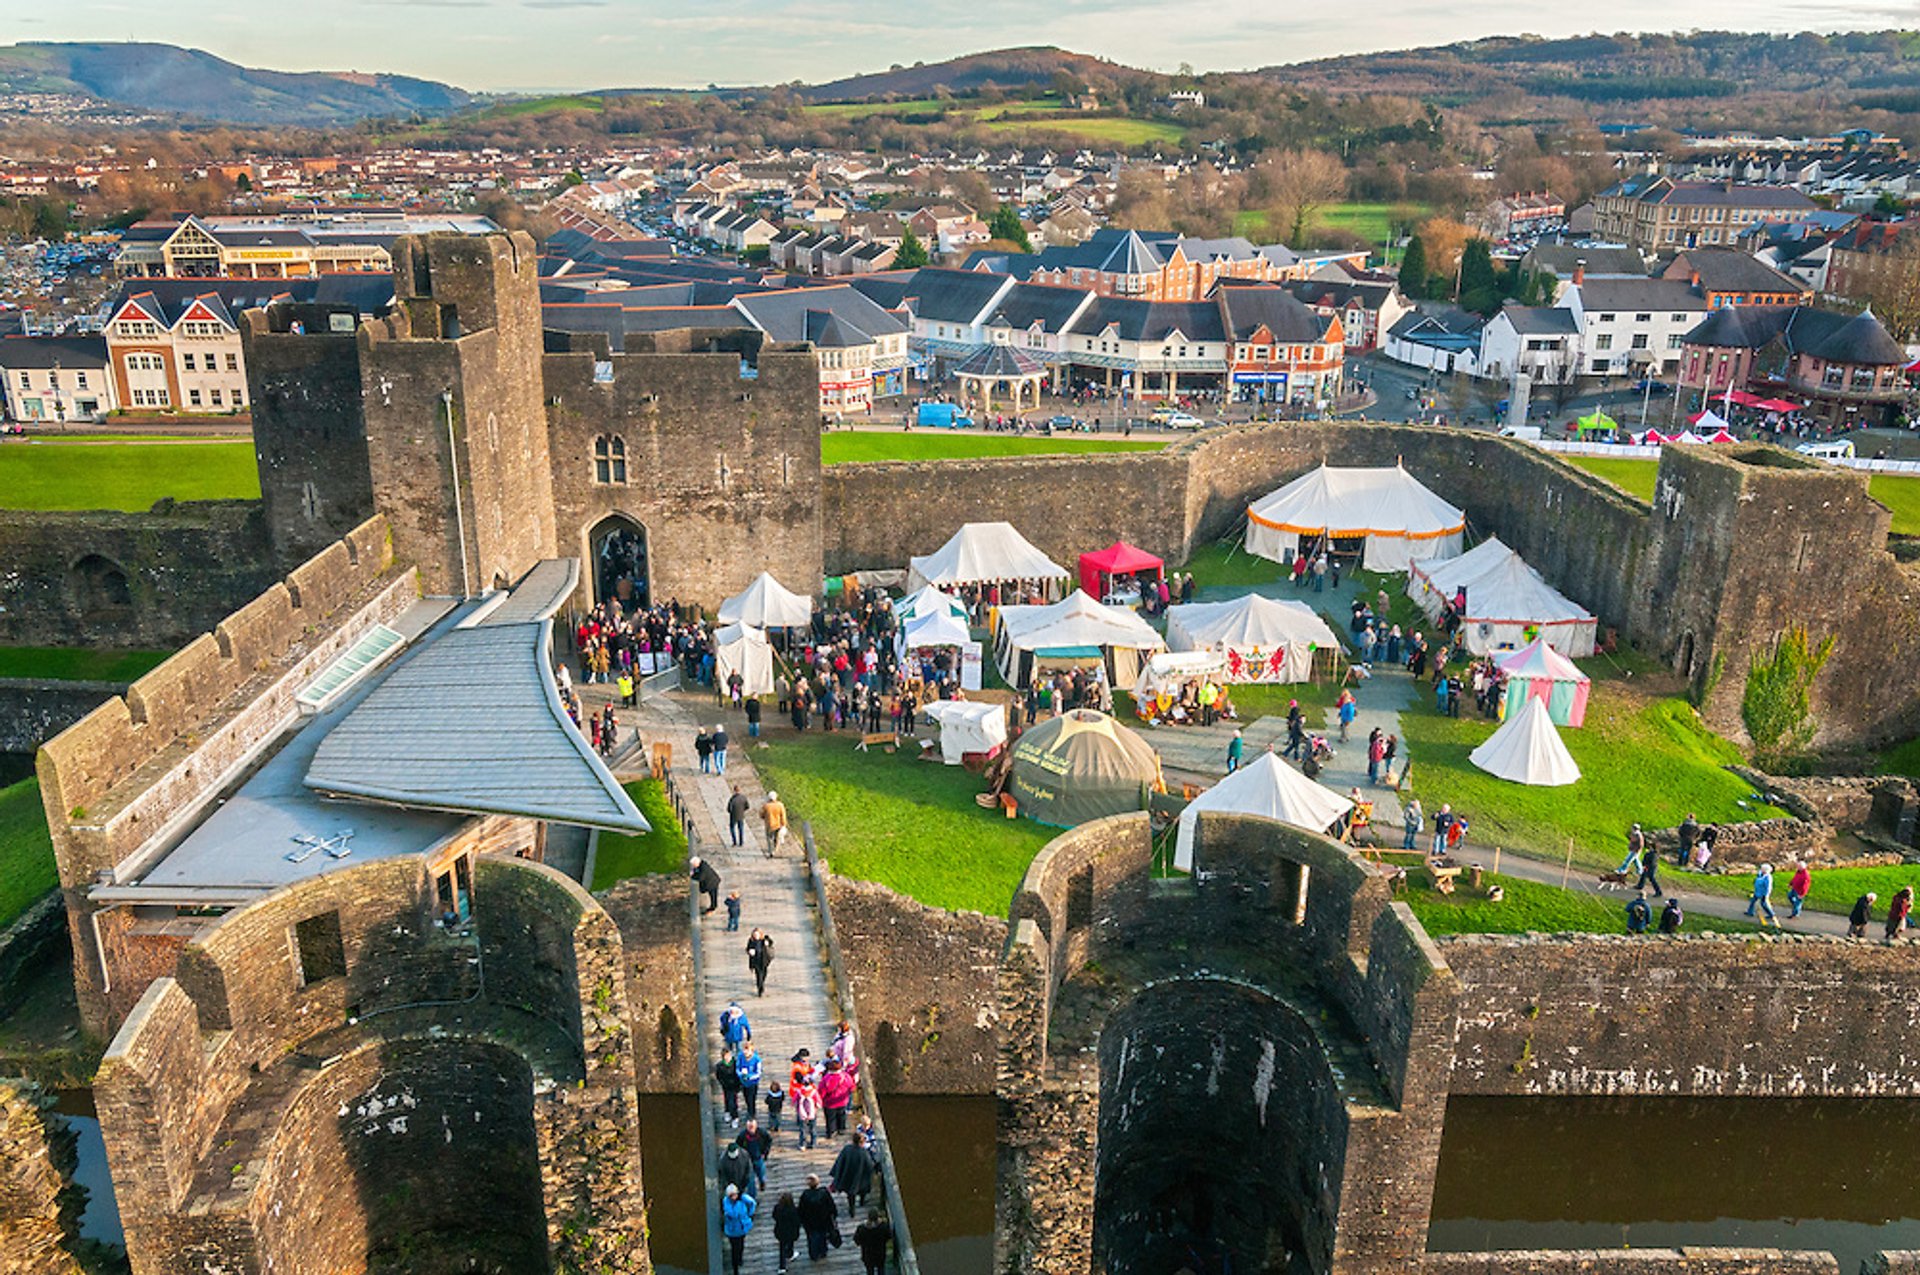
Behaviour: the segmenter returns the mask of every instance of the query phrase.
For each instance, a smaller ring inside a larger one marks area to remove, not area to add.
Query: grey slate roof
[[[913,314],[922,321],[968,324],[974,321],[1008,282],[1007,276],[970,270],[923,268],[917,272],[905,294],[912,299]]]
[[[1760,349],[1778,338],[1790,353],[1805,353],[1829,362],[1865,366],[1898,366],[1908,361],[1904,351],[1870,310],[1853,316],[1808,306],[1751,306],[1717,310],[1684,335],[1685,344],[1716,347]]]
[[[760,291],[736,297],[734,307],[748,316],[752,323],[777,342],[815,341],[816,313],[831,314],[842,332],[860,338],[842,343],[856,345],[880,336],[904,333],[908,328],[902,320],[848,285]]]
[[[953,369],[957,375],[993,378],[1019,378],[1036,376],[1045,370],[1038,360],[1008,345],[991,344],[983,347]]]
[[[1807,293],[1812,291],[1811,286],[1778,271],[1742,251],[1724,249],[1710,250],[1688,250],[1680,254],[1663,274],[1668,278],[1687,279],[1691,272],[1697,271],[1703,288],[1712,291]]]
[[[1587,312],[1613,312],[1628,311],[1666,312],[1703,311],[1709,308],[1706,299],[1684,279],[1620,278],[1589,279],[1580,288],[1581,304]]]
[[[1274,340],[1281,343],[1317,343],[1325,336],[1330,321],[1314,312],[1288,289],[1274,286],[1222,287],[1216,293],[1227,324],[1227,334],[1234,340],[1247,340],[1264,325]]]
[[[1643,277],[1647,274],[1647,262],[1636,249],[1629,247],[1582,246],[1557,243],[1549,244],[1543,243],[1533,247],[1521,258],[1521,268],[1531,271],[1545,271],[1561,278],[1570,278],[1583,261],[1587,279],[1606,276]]]
[[[649,825],[564,712],[552,677],[549,615],[564,597],[557,574],[561,567],[577,573],[577,565],[542,563],[530,573],[502,605],[478,621],[433,636],[401,664],[322,739],[302,782],[314,791],[421,809],[512,815],[635,833],[649,831]]]
[[[41,337],[20,335],[0,337],[0,370],[67,369],[90,369],[106,367],[108,362],[107,346],[104,338],[96,336],[59,336]]]
[[[1508,305],[1494,319],[1505,318],[1518,334],[1536,336],[1576,336],[1578,331],[1573,310],[1556,307],[1531,307]]]

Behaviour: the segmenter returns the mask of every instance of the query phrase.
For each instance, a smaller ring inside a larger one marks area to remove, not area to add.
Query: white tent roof
[[[1593,621],[1593,615],[1564,596],[1512,550],[1494,537],[1459,558],[1416,563],[1413,570],[1423,574],[1443,599],[1451,599],[1462,585],[1467,589],[1467,620],[1471,622],[1515,622],[1529,624],[1548,624]]]
[[[810,624],[813,607],[812,596],[798,595],[788,590],[764,570],[743,592],[724,601],[719,607],[718,618],[722,624],[744,624],[760,627],[798,627]]]
[[[1165,643],[1158,633],[1132,609],[1107,607],[1078,589],[1058,603],[1042,606],[1004,606],[998,611],[1007,641],[1014,649],[1035,650],[1075,647],[1123,647],[1147,650],[1165,650]]]
[[[1581,773],[1556,730],[1545,701],[1536,696],[1528,696],[1525,705],[1469,755],[1471,763],[1497,777],[1524,784],[1542,786],[1564,786],[1580,780]]]
[[[965,605],[950,594],[929,583],[908,595],[895,605],[895,614],[903,620],[942,610],[954,615],[964,617],[966,610]]]
[[[910,558],[909,584],[916,588],[929,583],[942,586],[976,582],[1025,579],[1052,579],[1067,576],[1069,571],[1045,556],[1007,522],[967,523],[934,554]]]
[[[1177,605],[1167,609],[1167,636],[1169,648],[1178,651],[1228,648],[1239,650],[1255,647],[1268,648],[1301,641],[1336,647],[1335,633],[1309,605],[1296,600],[1273,600],[1253,593],[1228,601]]]
[[[1703,412],[1697,419],[1692,422],[1693,427],[1703,436],[1710,436],[1719,431],[1728,429],[1728,421],[1710,408]]]
[[[742,676],[744,695],[759,695],[771,693],[774,688],[772,652],[764,631],[747,625],[735,624],[718,629],[714,635],[716,675],[716,684],[724,689],[731,674],[737,670]]]
[[[949,611],[937,610],[914,616],[902,628],[902,641],[904,649],[943,646],[967,646],[971,641],[971,634],[966,624]]]
[[[1417,539],[1439,538],[1464,531],[1464,512],[1446,502],[1400,467],[1352,468],[1321,466],[1251,504],[1248,513],[1250,521],[1284,532],[1325,533],[1341,538],[1374,535],[1402,536]]]
[[[1003,705],[989,702],[937,701],[924,705],[921,711],[939,723],[942,760],[946,765],[959,765],[965,753],[984,753],[1007,741],[1006,711]]]
[[[1198,815],[1207,811],[1261,815],[1313,833],[1323,833],[1352,809],[1353,803],[1288,766],[1278,755],[1266,751],[1194,799],[1179,816],[1175,866],[1190,871],[1193,865],[1193,838]]]
[[[1498,661],[1498,667],[1507,674],[1526,680],[1543,680],[1578,682],[1587,682],[1591,679],[1571,660],[1554,649],[1542,637],[1537,639]]]

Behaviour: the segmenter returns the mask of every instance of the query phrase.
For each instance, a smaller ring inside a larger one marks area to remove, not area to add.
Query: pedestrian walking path
[[[777,858],[764,856],[765,837],[759,819],[766,792],[749,759],[744,724],[727,720],[730,743],[726,775],[700,773],[695,757],[694,735],[720,718],[707,696],[688,693],[654,697],[637,709],[617,711],[624,731],[638,728],[647,754],[656,741],[672,744],[672,775],[691,819],[690,852],[715,865],[721,876],[721,909],[700,918],[703,958],[697,1005],[710,1061],[718,1060],[722,1047],[718,1024],[721,1011],[735,1001],[746,1011],[763,1068],[761,1099],[776,1079],[785,1091],[791,1057],[802,1047],[822,1061],[840,1018],[839,1002],[833,994],[802,850],[792,834]],[[750,1275],[771,1275],[779,1269],[771,1212],[783,1191],[798,1199],[811,1173],[830,1186],[830,1169],[846,1138],[827,1139],[823,1115],[815,1149],[798,1150],[790,1100],[782,1113],[742,1271]],[[835,1195],[845,1243],[820,1264],[807,1261],[804,1235],[799,1244],[794,1267],[826,1274],[861,1270],[851,1232],[866,1217],[847,1218],[845,1196]],[[746,939],[755,926],[773,936],[775,955],[764,996],[756,995],[745,952]],[[743,848],[730,845],[726,807],[735,786],[751,803]],[[716,1092],[711,1137],[722,1153],[740,1129],[728,1121]],[[727,932],[724,900],[736,890],[743,901],[739,932]],[[709,1181],[711,1218],[720,1216],[720,1189]],[[877,1183],[868,1207],[883,1206]],[[857,1099],[849,1126],[860,1117]],[[767,1127],[764,1100],[759,1110],[763,1126]]]

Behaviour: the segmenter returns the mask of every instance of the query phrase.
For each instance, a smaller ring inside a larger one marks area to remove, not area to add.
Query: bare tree
[[[1884,250],[1873,252],[1846,252],[1844,279],[1848,299],[1860,302],[1870,307],[1896,340],[1911,341],[1920,330],[1920,233],[1900,233]]]
[[[1285,233],[1289,244],[1301,246],[1319,213],[1344,199],[1347,192],[1347,170],[1339,159],[1331,153],[1315,150],[1290,149],[1277,152],[1260,165],[1261,182],[1267,194],[1270,211],[1267,224],[1270,232]]]

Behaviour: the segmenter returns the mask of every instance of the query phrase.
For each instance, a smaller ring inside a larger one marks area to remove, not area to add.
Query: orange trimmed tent
[[[1289,562],[1297,553],[1314,551],[1320,539],[1363,542],[1362,566],[1371,571],[1404,572],[1415,560],[1456,557],[1462,552],[1465,513],[1439,497],[1400,467],[1352,468],[1322,466],[1256,501],[1249,508],[1245,547],[1249,553],[1278,562]]]

